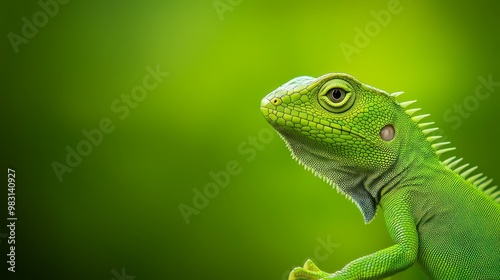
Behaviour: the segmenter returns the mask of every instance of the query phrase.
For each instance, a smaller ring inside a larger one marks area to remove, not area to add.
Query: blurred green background
[[[258,109],[262,97],[290,79],[303,75],[317,76],[331,72],[346,72],[371,85],[389,91],[406,91],[404,100],[416,99],[457,148],[456,153],[491,177],[498,176],[499,89],[496,85],[483,101],[474,96],[481,77],[500,81],[498,46],[500,41],[499,5],[492,1],[466,1],[445,4],[437,1],[295,1],[143,1],[72,1],[47,8],[54,16],[43,17],[38,1],[2,1],[2,105],[4,169],[15,168],[17,177],[16,277],[20,279],[98,279],[198,279],[285,279],[290,270],[312,257],[322,269],[333,272],[354,259],[391,245],[381,212],[368,226],[355,206],[293,161],[281,140],[271,130]],[[67,146],[76,150],[79,143],[87,139],[81,130],[94,131],[102,120],[108,118],[115,130],[103,134],[101,141],[59,180],[52,163],[66,164]],[[209,174],[226,170],[228,165],[238,165],[228,184],[203,201],[194,194],[215,181]],[[135,94],[149,74],[147,66],[170,75],[147,81],[155,86],[136,102],[123,99]],[[424,275],[414,267],[390,279],[422,279]],[[6,271],[7,241],[1,236],[2,273]],[[36,32],[25,27],[29,39],[23,35],[24,18],[39,25]],[[185,220],[179,208],[194,207],[193,198],[199,204]],[[400,11],[384,18],[389,7]],[[340,46],[349,45],[351,53],[346,55]],[[6,202],[6,189],[0,193],[0,200]]]

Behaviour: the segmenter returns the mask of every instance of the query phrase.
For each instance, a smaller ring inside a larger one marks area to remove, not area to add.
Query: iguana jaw
[[[279,111],[275,109],[272,109],[265,105],[261,105],[260,109],[263,114],[265,118],[276,130],[281,131],[289,129],[293,129],[295,126],[291,124],[287,126],[287,124],[285,121],[285,125],[278,123],[276,118],[271,118],[271,116],[278,116],[285,120],[289,119],[293,120],[295,116],[285,113]],[[335,127],[330,126],[322,125],[322,128],[327,130],[322,132],[327,134],[331,133],[335,131],[340,132],[340,134],[348,135],[353,135],[357,137],[362,138],[369,141],[369,139],[357,131],[343,128],[340,126],[333,126]],[[262,103],[267,105],[267,99],[263,99]],[[304,121],[304,119],[300,119],[300,117],[296,117],[300,120],[296,123],[300,123],[300,121]],[[313,123],[312,121],[307,123]]]

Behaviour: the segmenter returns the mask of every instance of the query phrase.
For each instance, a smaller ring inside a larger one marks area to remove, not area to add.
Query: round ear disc
[[[380,133],[380,137],[385,141],[389,141],[393,139],[395,135],[395,130],[393,126],[394,125],[388,124],[381,129]]]

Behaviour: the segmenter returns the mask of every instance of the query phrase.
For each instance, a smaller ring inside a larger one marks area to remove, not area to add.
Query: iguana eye
[[[341,88],[333,88],[328,91],[327,96],[331,101],[335,103],[339,103],[343,101],[346,95],[346,92]]]
[[[321,106],[328,111],[335,113],[341,113],[346,111],[351,108],[355,100],[356,93],[352,85],[350,85],[347,81],[340,79],[334,79],[325,82],[325,84],[320,87],[318,94],[318,101]]]

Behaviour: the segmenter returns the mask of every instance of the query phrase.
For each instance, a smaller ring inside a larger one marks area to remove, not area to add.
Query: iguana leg
[[[418,252],[418,234],[411,209],[411,193],[404,189],[401,189],[390,195],[383,197],[380,203],[383,209],[387,227],[390,235],[395,244],[390,247],[360,258],[351,262],[335,274],[338,278],[334,277],[325,279],[380,279],[388,277],[413,265],[416,260]]]
[[[390,200],[380,201],[384,209],[386,223],[390,234],[395,243],[393,246],[360,258],[353,261],[348,264],[341,270],[333,274],[329,274],[321,271],[311,262],[305,264],[303,268],[296,268],[290,273],[289,280],[302,279],[310,280],[343,279],[380,279],[392,275],[409,267],[416,261],[418,249],[418,235],[414,221],[410,211],[410,194],[402,190],[390,197]]]

